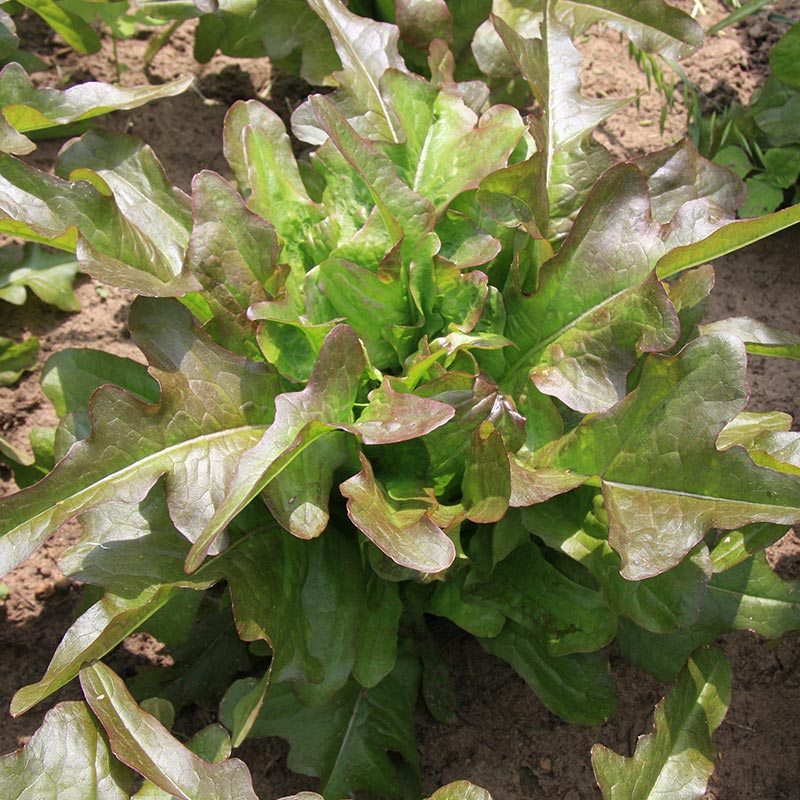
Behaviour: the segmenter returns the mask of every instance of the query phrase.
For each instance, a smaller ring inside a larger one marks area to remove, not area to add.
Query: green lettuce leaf
[[[592,760],[595,774],[605,799],[646,800],[675,793],[676,787],[680,787],[678,796],[687,800],[698,800],[704,796],[714,765],[715,754],[710,737],[723,721],[730,703],[731,675],[730,664],[718,648],[699,650],[689,661],[677,684],[656,708],[653,732],[639,739],[633,757],[622,757],[602,745],[596,745],[592,750]]]
[[[88,82],[63,90],[35,86],[19,63],[9,63],[0,73],[0,108],[5,121],[12,129],[20,134],[45,130],[57,126],[79,122],[117,110],[130,110],[157,99],[175,96],[185,91],[192,83],[192,77],[179,79],[156,86],[125,88],[97,82]],[[35,145],[23,136],[12,150],[3,146],[3,151],[23,155],[34,149]],[[57,9],[57,4],[51,1],[49,5]]]
[[[576,429],[551,446],[542,459],[543,464],[600,478],[609,519],[609,542],[622,557],[622,576],[636,580],[653,577],[677,565],[711,527],[734,529],[754,521],[789,525],[800,519],[800,483],[789,476],[755,466],[740,447],[721,452],[714,446],[719,432],[745,407],[745,359],[743,344],[732,337],[717,335],[698,338],[675,357],[650,356],[645,362],[637,388],[611,411],[585,419]]]
[[[173,519],[188,538],[194,540],[226,496],[225,488],[239,457],[255,445],[274,418],[274,399],[279,389],[276,374],[268,367],[247,362],[220,348],[192,326],[191,318],[177,303],[139,300],[133,306],[130,323],[133,336],[151,363],[152,374],[161,384],[162,394],[159,404],[152,406],[113,386],[95,392],[92,401],[93,430],[89,439],[76,443],[57,467],[37,486],[1,502],[3,507],[0,547],[0,572],[5,573],[35,550],[47,536],[72,517],[110,500],[141,501],[161,475],[170,474],[168,498]]]
[[[584,725],[595,725],[604,723],[616,709],[617,699],[607,657],[600,653],[595,653],[554,656],[550,654],[542,636],[509,620],[497,637],[479,640],[484,649],[509,663],[526,682],[549,710],[568,722]]]
[[[14,384],[19,380],[23,373],[32,371],[35,367],[39,350],[39,340],[32,336],[19,342],[0,336],[0,386],[6,386]]]
[[[71,312],[80,311],[80,304],[73,290],[73,284],[80,267],[74,258],[63,253],[49,253],[33,243],[27,243],[18,258],[8,251],[0,253],[0,299],[16,305],[23,305],[27,297],[27,290],[31,291],[44,302],[55,306],[62,311]]]
[[[341,800],[363,790],[389,797],[402,795],[400,771],[409,773],[412,780],[418,784],[419,764],[413,734],[413,709],[419,684],[419,668],[415,658],[400,658],[393,672],[373,689],[367,689],[351,681],[327,703],[314,707],[302,705],[287,684],[274,684],[252,733],[256,737],[279,736],[290,742],[289,765],[295,772],[319,777],[326,800]],[[248,687],[244,684],[231,691],[222,706],[222,719],[228,721],[237,701]],[[402,768],[395,764],[390,753],[404,759]]]
[[[64,702],[48,712],[41,726],[24,748],[0,758],[0,791],[7,800],[21,800],[30,794],[31,787],[36,787],[36,797],[42,800],[84,800],[88,797],[101,797],[105,800],[129,800],[133,786],[133,775],[127,767],[115,759],[105,732],[84,702]]]
[[[792,333],[779,330],[756,320],[746,317],[737,317],[717,321],[700,326],[701,334],[720,333],[727,333],[737,337],[745,343],[747,352],[756,355],[789,358],[793,360],[800,360],[800,336]]]
[[[180,744],[156,718],[142,710],[135,702],[118,676],[103,664],[97,663],[81,670],[81,684],[88,704],[108,735],[109,745],[117,758],[130,766],[170,796],[185,800],[257,800],[247,767],[236,758],[214,764],[208,763]]]
[[[620,558],[608,543],[607,517],[600,497],[588,490],[570,493],[524,510],[521,517],[522,524],[552,548],[559,550],[585,567],[597,582],[599,591],[610,607],[644,629],[658,633],[673,632],[694,622],[699,615],[711,573],[711,566],[707,548],[701,544],[677,566],[655,577],[639,581],[627,580],[620,575]]]
[[[762,551],[713,576],[710,582],[698,619],[685,629],[671,634],[659,635],[647,632],[633,625],[621,625],[619,640],[621,651],[627,659],[666,681],[673,681],[690,654],[698,646],[714,642],[719,636],[732,630],[751,630],[768,639],[777,639],[800,629],[800,583],[781,579],[770,567]]]

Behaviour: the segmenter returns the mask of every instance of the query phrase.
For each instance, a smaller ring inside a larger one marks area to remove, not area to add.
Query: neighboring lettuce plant
[[[497,16],[524,36],[537,37],[542,17],[543,0],[351,0],[347,7],[355,14],[395,24],[397,45],[405,63],[419,73],[429,75],[435,63],[448,58],[459,82],[480,77],[488,80],[499,96],[518,97],[524,84],[491,19]],[[267,56],[278,66],[300,74],[308,82],[319,85],[329,83],[330,75],[341,66],[335,39],[345,33],[340,21],[333,23],[339,31],[330,35],[311,9],[325,18],[325,2],[300,0],[139,0],[138,6],[155,18],[179,21],[199,17],[195,41],[195,57],[206,62],[218,51],[237,57]],[[703,41],[702,29],[689,15],[661,1],[634,4],[628,0],[563,0],[556,12],[575,36],[599,21],[625,34],[642,53],[657,53],[673,59],[687,55]]]
[[[95,53],[101,49],[101,29],[105,28],[115,39],[130,38],[142,26],[158,25],[160,20],[154,20],[128,0],[4,0],[0,4],[0,59],[11,53],[15,60],[23,61],[27,66],[35,57],[25,53],[19,59],[18,55],[14,17],[25,10],[38,16],[73,49],[82,54]]]
[[[62,419],[55,440],[57,465],[37,484],[0,501],[0,575],[24,561],[63,523],[78,516],[85,535],[60,558],[63,572],[87,585],[88,607],[66,633],[42,679],[17,691],[10,710],[20,715],[80,675],[87,703],[58,705],[27,749],[0,762],[3,797],[19,798],[30,775],[61,774],[66,749],[90,754],[83,793],[128,798],[132,769],[149,782],[137,797],[252,798],[249,776],[238,761],[205,764],[169,735],[170,717],[191,703],[215,708],[237,747],[247,736],[278,736],[290,741],[289,768],[317,778],[326,800],[369,792],[382,797],[420,797],[413,715],[419,693],[439,719],[452,716],[431,616],[446,617],[516,669],[550,711],[576,724],[597,725],[614,713],[617,701],[607,648],[676,685],[631,760],[596,748],[595,772],[607,798],[659,797],[668,778],[674,798],[700,798],[714,760],[710,738],[727,708],[730,674],[722,652],[708,645],[727,630],[750,629],[772,639],[800,629],[799,586],[772,573],[762,551],[800,520],[800,444],[785,415],[747,413],[746,350],[780,356],[797,353],[794,338],[739,317],[723,331],[699,329],[714,273],[707,261],[800,221],[800,206],[751,221],[734,221],[742,182],[685,144],[617,165],[591,131],[624,101],[582,97],[572,36],[610,2],[545,2],[534,32],[523,33],[497,15],[492,26],[537,103],[527,122],[511,106],[490,106],[485,85],[457,80],[442,41],[431,43],[430,80],[408,71],[394,27],[355,16],[337,0],[311,0],[329,28],[342,65],[333,93],[311,96],[294,114],[293,131],[312,151],[298,162],[280,118],[258,102],[237,103],[226,117],[224,152],[237,187],[211,171],[196,175],[190,197],[172,186],[150,148],[130,136],[91,132],[66,146],[51,176],[7,155],[0,156],[0,229],[75,251],[81,267],[96,278],[137,292],[129,328],[148,366],[91,350],[68,350],[49,361],[42,385]],[[99,659],[139,629],[165,643],[174,664],[139,671],[126,687]],[[671,11],[655,2],[635,5],[649,26],[618,13],[619,26],[666,50],[677,46]],[[230,745],[217,727],[189,744],[207,762],[226,757]],[[472,786],[434,794],[434,798],[487,798]]]
[[[746,181],[747,196],[738,213],[743,217],[754,217],[800,201],[800,21],[775,44],[770,57],[771,74],[764,85],[754,95],[749,105],[745,107],[735,103],[721,113],[714,112],[705,116],[697,114],[690,126],[690,134],[702,154],[718,163],[726,165]]]
[[[39,350],[39,343],[37,337],[30,337],[18,342],[8,338],[0,337],[0,386],[6,386],[14,383],[26,372],[33,371]]]
[[[5,66],[0,75],[0,152],[24,155],[33,151],[37,145],[30,139],[64,135],[63,126],[81,123],[113,111],[134,109],[154,100],[174,96],[186,90],[193,80],[189,77],[175,80],[160,85],[125,88],[99,82],[87,82],[62,90],[46,87],[36,87],[20,64],[13,62]],[[17,233],[9,228],[10,233]]]

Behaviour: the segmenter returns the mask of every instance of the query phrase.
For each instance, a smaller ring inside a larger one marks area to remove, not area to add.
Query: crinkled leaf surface
[[[127,768],[116,760],[109,747],[107,736],[97,720],[83,702],[64,702],[48,712],[41,726],[24,748],[0,758],[0,792],[5,800],[19,800],[35,797],[39,800],[85,800],[91,797],[100,800],[129,800],[133,785],[133,776]]]
[[[175,302],[138,299],[132,308],[131,332],[149,361],[162,390],[161,403],[152,406],[113,386],[94,393],[90,414],[94,423],[90,438],[75,444],[57,467],[39,485],[2,501],[2,538],[0,542],[0,572],[4,573],[29,555],[48,535],[73,516],[113,499],[131,502],[141,500],[160,476],[168,474],[167,493],[173,519],[186,536],[195,540],[226,495],[226,486],[240,457],[257,443],[274,418],[274,399],[279,389],[277,377],[269,367],[247,362],[220,348],[193,327],[189,314]]]
[[[523,133],[523,124],[518,112],[507,106],[495,106],[480,118],[456,92],[446,89],[438,90],[432,85],[406,73],[391,70],[384,76],[382,86],[396,113],[405,146],[397,149],[396,162],[409,186],[431,202],[440,213],[457,194],[476,187],[482,178],[505,165]]]
[[[85,662],[101,657],[133,631],[143,626],[158,610],[174,599],[180,589],[202,590],[224,579],[230,590],[237,630],[242,641],[266,641],[273,653],[269,678],[303,684],[302,695],[310,701],[323,702],[346,683],[352,673],[372,686],[393,668],[400,609],[396,593],[369,593],[355,538],[330,528],[317,542],[303,542],[265,521],[245,527],[237,520],[234,542],[221,556],[210,560],[189,577],[182,568],[190,545],[169,519],[162,486],[158,484],[141,504],[111,502],[83,517],[84,540],[67,551],[59,562],[65,573],[78,580],[103,587],[106,595],[73,623],[58,648],[42,680],[16,693],[11,712],[20,714],[74,677]],[[240,724],[237,739],[247,733]],[[369,658],[379,648],[376,659]]]
[[[347,425],[353,422],[353,407],[366,360],[359,341],[351,329],[346,326],[338,326],[327,337],[314,371],[305,389],[299,392],[281,394],[274,401],[274,423],[238,463],[224,500],[195,543],[187,563],[189,570],[197,568],[223,529],[245,505],[279,475],[306,448],[339,425]],[[306,490],[307,496],[297,497],[297,507],[303,507],[306,502],[324,502],[323,512],[327,513],[327,500],[316,486],[310,485]],[[292,487],[296,481],[290,473],[286,479]],[[280,515],[286,519],[292,513],[287,507],[288,514]]]
[[[650,192],[653,218],[664,226],[662,233],[666,252],[702,241],[719,230],[734,222],[737,209],[745,197],[745,186],[730,171],[702,157],[688,140],[637,158],[632,162],[645,174]]]
[[[373,393],[361,419],[354,421],[353,408],[366,361],[362,346],[351,327],[339,325],[326,338],[314,371],[305,389],[299,392],[283,394],[275,399],[275,423],[239,463],[235,476],[228,487],[226,498],[195,543],[187,563],[188,569],[196,568],[223,527],[256,495],[271,484],[267,499],[273,509],[279,511],[278,518],[289,530],[307,538],[319,535],[327,518],[327,498],[332,480],[333,469],[323,470],[322,479],[309,483],[298,477],[320,463],[313,460],[313,452],[321,437],[343,430],[358,435],[365,444],[388,444],[415,438],[442,425],[453,416],[453,408],[436,400],[400,394],[384,387]],[[326,450],[325,460],[335,463],[335,456]],[[293,461],[307,449],[307,460]]]
[[[258,361],[262,358],[252,325],[247,317],[248,308],[255,303],[275,298],[286,279],[286,270],[278,266],[278,237],[272,225],[247,209],[239,196],[224,179],[212,172],[201,172],[193,179],[193,225],[186,256],[187,267],[195,276],[203,288],[202,296],[212,317],[204,325],[214,340],[236,353]]]
[[[247,767],[236,758],[213,764],[204,761],[178,742],[156,718],[145,712],[137,705],[118,676],[103,664],[97,663],[81,670],[81,682],[87,702],[107,733],[110,746],[116,757],[172,796],[184,800],[257,800]]]
[[[560,0],[552,3],[560,20],[567,25],[573,37],[582,33],[594,23],[603,23],[620,31],[641,49],[678,59],[690,54],[703,42],[703,29],[689,15],[661,0]],[[522,35],[536,34],[541,23],[542,9],[548,6],[547,0],[537,0],[531,3],[518,3],[511,0],[494,0],[492,7],[494,15],[513,27]],[[472,48],[481,69],[490,75],[509,78],[508,64],[502,53],[502,45],[494,35],[490,23],[486,22],[478,30],[473,40]]]
[[[721,428],[745,407],[745,359],[743,344],[731,337],[719,335],[698,338],[675,357],[650,356],[645,363],[638,387],[610,412],[585,419],[576,429],[551,447],[543,462],[584,475],[600,476],[609,520],[609,542],[622,556],[622,576],[638,581],[658,574],[677,565],[711,527],[733,529],[754,521],[790,524],[800,519],[800,483],[790,477],[755,466],[740,447],[721,452],[714,446]]]
[[[625,380],[640,351],[666,350],[678,337],[678,321],[674,309],[652,270],[663,249],[660,226],[651,218],[648,190],[640,170],[622,163],[608,171],[596,185],[558,254],[542,267],[538,290],[529,295],[516,288],[506,292],[507,319],[506,334],[518,347],[518,351],[508,351],[511,375],[526,370],[540,391],[555,396],[574,409],[584,412],[607,410],[625,395]]]
[[[174,296],[198,286],[183,270],[183,253],[191,224],[188,199],[168,184],[160,166],[150,150],[133,138],[118,134],[91,134],[70,144],[59,166],[79,178],[87,178],[97,185],[81,180],[68,181],[45,174],[7,155],[0,156],[0,231],[67,250],[76,250],[81,267],[99,279],[146,294]]]
[[[596,776],[605,800],[652,800],[656,798],[688,800],[698,800],[705,795],[707,784],[713,770],[715,754],[710,738],[726,715],[730,701],[731,667],[720,649],[701,649],[690,659],[677,684],[656,708],[653,733],[639,738],[634,756],[628,758],[620,756],[602,745],[595,745],[592,751],[592,761]]]
[[[537,142],[537,153],[532,157],[526,191],[530,193],[527,201],[541,233],[548,238],[561,237],[567,233],[575,215],[585,200],[589,190],[601,172],[612,164],[610,156],[591,137],[594,130],[603,120],[627,104],[627,100],[589,99],[582,96],[579,76],[580,56],[573,44],[568,30],[556,17],[555,3],[547,3],[539,39],[526,39],[498,16],[492,22],[515,62],[530,86],[542,113],[541,118],[532,123],[532,130]],[[492,183],[495,190],[500,189],[501,176],[495,176]]]
[[[290,140],[282,121],[275,113],[260,103],[250,101],[235,103],[226,115],[224,133],[224,152],[238,183],[239,192],[248,200],[248,207],[272,224],[282,239],[281,259],[296,269],[301,266],[303,273],[315,265],[330,252],[333,234],[322,207],[311,200],[301,178]]]
[[[340,491],[348,499],[347,508],[350,519],[376,546],[396,563],[421,572],[438,572],[450,566],[455,558],[456,553],[454,544],[428,514],[429,507],[415,503],[396,503],[387,495],[385,490],[375,477],[369,462],[362,454],[360,472],[340,485]]]
[[[398,50],[399,31],[395,26],[354,15],[340,0],[309,0],[309,5],[327,25],[343,67],[341,71],[334,74],[341,88],[332,95],[334,103],[359,133],[373,139],[396,142],[401,140],[393,110],[388,106],[380,87],[380,79],[388,68],[406,71],[405,63]],[[323,144],[326,134],[318,125],[307,101],[293,113],[293,128],[299,139],[313,144]]]
[[[320,124],[349,164],[357,171],[368,188],[379,211],[390,236],[396,242],[403,233],[415,243],[433,227],[435,212],[432,204],[402,181],[388,156],[369,140],[359,135],[326,96],[316,94],[308,101]]]
[[[66,632],[41,680],[16,692],[11,704],[12,715],[21,714],[76,676],[83,664],[102,657],[167,603],[183,587],[205,589],[217,581],[218,577],[205,575],[188,577],[181,568],[189,544],[173,526],[168,515],[162,486],[158,485],[140,504],[111,502],[92,512],[83,515],[84,539],[64,553],[60,562],[63,571],[77,580],[104,587],[105,595],[81,615]]]
[[[711,643],[721,635],[732,630],[751,630],[766,638],[775,639],[800,629],[800,593],[798,582],[781,579],[769,566],[763,552],[741,561],[731,568],[714,575],[710,582],[697,620],[685,629],[671,634],[659,635],[647,632],[633,625],[622,625],[620,631],[619,644],[626,658],[665,681],[673,681],[691,653],[698,646]],[[768,544],[762,540],[761,548]]]
[[[56,173],[64,178],[82,178],[99,185],[102,192],[110,191],[122,215],[144,236],[148,237],[157,248],[159,254],[170,266],[171,272],[177,276],[184,272],[183,260],[192,224],[190,204],[185,194],[170,183],[161,165],[151,148],[135,137],[123,134],[90,131],[80,138],[69,142],[60,152],[56,166]],[[133,286],[134,290],[148,294],[146,290]],[[84,230],[78,225],[79,231],[86,237]]]

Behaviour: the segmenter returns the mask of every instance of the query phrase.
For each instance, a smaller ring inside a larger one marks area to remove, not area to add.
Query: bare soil
[[[442,657],[450,665],[461,703],[456,724],[444,726],[421,709],[416,718],[425,789],[464,777],[489,789],[497,800],[596,800],[599,796],[588,759],[591,745],[599,741],[625,754],[632,753],[638,735],[650,731],[653,707],[666,688],[645,674],[615,660],[621,708],[607,725],[586,729],[567,725],[549,713],[510,668],[486,654],[469,638],[446,626],[442,627]],[[723,645],[733,664],[735,683],[731,710],[715,738],[719,756],[709,800],[795,800],[800,776],[800,638],[768,644],[749,634],[725,637]],[[192,175],[204,167],[227,173],[221,147],[221,123],[227,106],[236,99],[260,97],[285,117],[306,91],[302,81],[272,72],[268,63],[218,57],[202,67],[193,62],[191,33],[187,25],[157,57],[149,74],[158,81],[192,73],[197,76],[197,91],[106,119],[105,127],[135,133],[151,144],[176,184],[188,190]],[[32,299],[22,309],[0,303],[0,336],[37,335],[42,347],[37,372],[0,391],[0,434],[25,447],[31,427],[55,424],[54,412],[38,388],[38,372],[48,355],[67,347],[93,347],[139,359],[125,329],[130,296],[82,277],[78,289],[83,308],[80,314],[65,315]],[[0,708],[6,709],[14,690],[39,678],[74,614],[81,590],[62,581],[54,559],[79,532],[73,523],[54,536],[31,560],[4,578],[11,591],[0,612]],[[708,313],[709,319],[748,314],[788,330],[798,330],[796,315],[800,275],[797,270],[800,231],[788,231],[717,262],[717,284]],[[583,41],[586,94],[641,94],[640,101],[606,123],[598,137],[620,156],[639,154],[680,138],[685,130],[685,111],[680,95],[667,120],[663,139],[659,129],[660,99],[625,55],[617,33],[600,31]],[[765,77],[769,47],[785,28],[762,14],[714,39],[685,66],[703,92],[705,104],[747,99]],[[52,37],[34,18],[21,27],[25,44],[53,67],[39,78],[48,83],[117,78],[110,42],[97,56],[78,57]],[[798,413],[800,363],[753,358],[750,365],[751,407]],[[285,765],[286,745],[275,741],[246,743],[238,753],[252,769],[258,794],[267,799],[314,787],[313,780],[290,774]],[[35,709],[16,721],[5,715],[0,730],[0,753],[23,744],[40,723],[45,709]],[[792,532],[769,551],[770,562],[785,577],[800,578],[800,539]],[[126,642],[112,662],[116,667],[158,661],[158,643],[140,635]],[[119,44],[124,84],[143,83],[142,56],[147,43],[144,37]],[[42,168],[49,168],[61,142],[44,142],[29,160]],[[725,13],[721,0],[704,0],[710,15],[700,19],[706,27]],[[9,471],[0,465],[0,497],[15,490]],[[54,699],[78,696],[78,688],[71,684]],[[774,5],[789,12],[793,0]],[[679,3],[691,11],[692,0]]]

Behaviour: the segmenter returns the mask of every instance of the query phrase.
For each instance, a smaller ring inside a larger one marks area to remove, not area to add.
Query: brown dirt
[[[549,714],[511,669],[485,653],[469,638],[444,625],[442,655],[452,669],[461,704],[456,725],[437,724],[421,709],[417,716],[424,785],[428,790],[456,778],[468,778],[490,790],[497,800],[593,800],[599,797],[588,760],[592,743],[601,742],[629,755],[638,735],[650,731],[653,705],[666,689],[650,677],[622,663],[615,664],[621,699],[619,713],[605,726],[583,729],[568,725]],[[754,637],[743,634],[725,638],[723,645],[733,664],[735,683],[731,711],[715,738],[720,754],[709,800],[788,800],[796,797],[800,771],[800,743],[792,733],[800,727],[800,639],[766,645]],[[107,119],[105,126],[135,133],[150,143],[177,184],[188,190],[192,174],[205,167],[226,172],[221,150],[221,125],[227,104],[241,98],[264,97],[284,117],[304,90],[296,79],[272,75],[268,64],[217,57],[202,68],[192,61],[190,32],[187,26],[156,59],[151,74],[160,81],[192,72],[198,76],[198,91]],[[39,678],[74,612],[80,589],[62,589],[54,558],[78,533],[69,525],[28,562],[4,578],[11,591],[2,609],[6,619],[0,625],[0,708],[6,708],[15,689]],[[795,304],[800,279],[796,271],[800,232],[789,231],[717,262],[718,279],[708,318],[748,314],[797,331]],[[103,296],[93,281],[82,278],[78,290],[84,310],[78,315],[64,315],[32,299],[22,310],[0,303],[0,336],[38,335],[42,346],[39,368],[49,355],[68,346],[90,346],[137,358],[125,328],[129,296],[112,288]],[[744,26],[729,30],[688,62],[687,71],[705,93],[746,100],[763,78],[768,46],[781,29],[761,15]],[[622,53],[616,33],[598,32],[583,44],[587,94],[630,94],[646,89],[643,78]],[[53,65],[41,78],[47,82],[116,78],[110,44],[99,55],[81,58],[50,40],[45,28],[34,22],[22,27],[27,46]],[[658,126],[661,99],[652,91],[605,125],[600,138],[620,155],[653,149],[663,142]],[[0,389],[0,434],[24,447],[30,427],[55,423],[52,409],[40,393],[36,375],[30,375],[10,389]],[[753,358],[751,368],[752,408],[776,408],[797,415],[800,363]],[[266,799],[313,787],[314,781],[289,773],[285,765],[286,746],[279,742],[249,742],[238,752],[252,768],[258,793]],[[43,712],[35,710],[15,721],[6,716],[0,728],[0,753],[24,742],[40,723]],[[792,533],[769,551],[772,564],[785,577],[800,578],[800,539]],[[147,41],[136,39],[119,46],[125,84],[141,82],[141,58]],[[156,647],[140,637],[129,643],[114,663],[157,661]],[[666,123],[666,141],[678,139],[685,128],[685,111],[679,98]],[[45,142],[30,160],[42,167],[49,166],[61,143]],[[701,20],[706,27],[723,15],[720,0],[705,0],[711,15]],[[9,472],[0,466],[0,496],[14,490]],[[78,695],[75,685],[66,687],[56,699]]]

